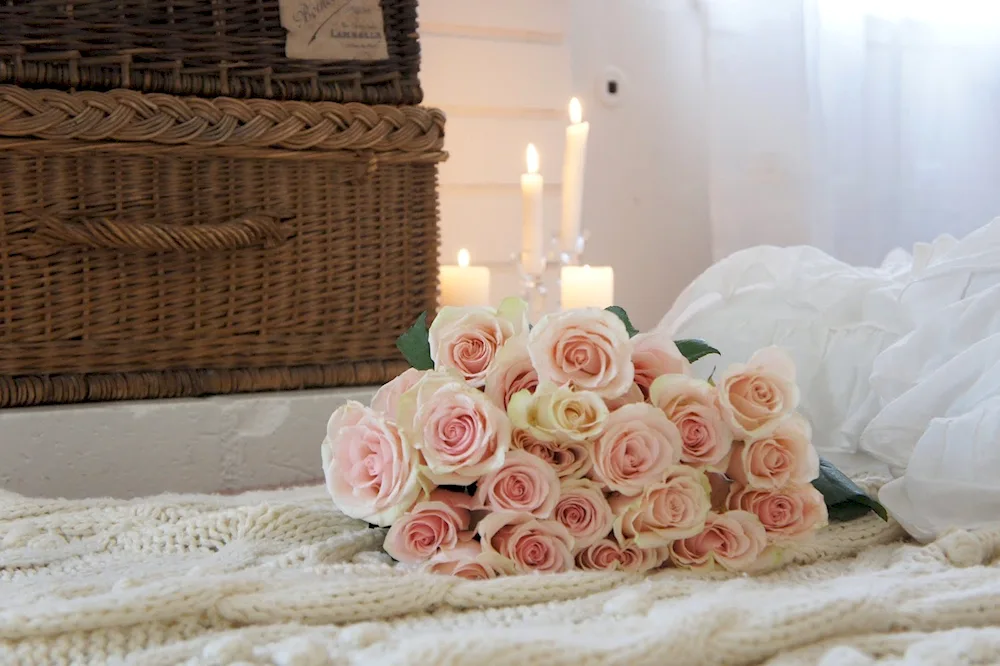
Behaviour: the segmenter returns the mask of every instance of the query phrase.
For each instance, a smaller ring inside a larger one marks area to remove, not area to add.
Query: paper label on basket
[[[387,59],[388,55],[383,16],[380,0],[279,0],[281,24],[287,30],[286,47],[286,57],[296,59],[355,61],[374,61]]]

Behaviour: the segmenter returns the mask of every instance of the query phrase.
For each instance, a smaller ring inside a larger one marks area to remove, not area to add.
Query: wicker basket
[[[366,0],[381,4],[385,49],[377,60],[305,60],[286,57],[286,31],[282,24],[281,5],[312,7],[320,12],[316,25],[322,25],[327,14],[345,6],[345,0],[7,0],[0,3],[0,83],[14,83],[28,87],[106,91],[119,88],[184,95],[315,101],[360,102],[371,104],[418,104],[423,99],[418,79],[420,52],[417,37],[417,0]]]
[[[435,307],[439,242],[436,181],[443,140],[444,116],[437,110],[323,103],[188,99],[124,91],[77,94],[0,86],[0,147],[0,406],[199,395],[384,382],[406,367],[393,342],[421,312]]]

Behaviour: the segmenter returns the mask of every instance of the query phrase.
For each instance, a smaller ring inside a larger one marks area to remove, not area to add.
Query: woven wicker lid
[[[0,137],[39,138],[43,139],[129,142],[214,147],[278,148],[287,150],[362,151],[376,152],[433,153],[443,150],[445,114],[437,109],[413,106],[366,105],[358,103],[308,102],[250,99],[181,97],[165,94],[118,90],[108,92],[36,90],[0,84]]]

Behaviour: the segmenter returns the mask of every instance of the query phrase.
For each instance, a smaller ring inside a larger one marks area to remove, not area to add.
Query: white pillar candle
[[[589,123],[582,121],[582,108],[578,98],[572,98],[569,109],[571,123],[567,128],[563,169],[562,192],[562,216],[560,230],[560,239],[561,249],[573,256],[581,233],[581,216],[587,143],[589,132]]]
[[[524,270],[531,274],[540,274],[544,269],[543,189],[543,178],[539,172],[539,156],[534,144],[529,144],[526,152],[527,172],[521,176],[521,185],[523,204],[522,227],[522,250],[521,259]]]
[[[605,308],[614,305],[614,276],[612,267],[585,266],[564,266],[561,270],[561,308],[565,310],[590,307]]]
[[[483,266],[470,266],[470,255],[466,249],[461,249],[458,254],[458,265],[443,265],[440,269],[440,305],[445,306],[479,306],[488,305],[490,301],[490,269]]]

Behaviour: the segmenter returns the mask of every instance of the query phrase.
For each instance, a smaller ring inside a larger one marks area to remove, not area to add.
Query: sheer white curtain
[[[710,209],[714,259],[755,244],[812,244],[850,263],[878,264],[889,250],[948,233],[959,237],[1000,215],[1000,2],[989,0],[699,0],[692,5],[699,12],[707,93],[707,123]]]

